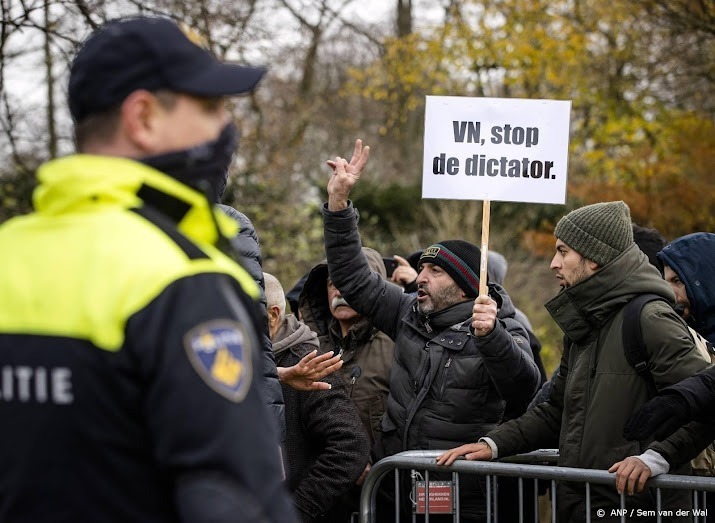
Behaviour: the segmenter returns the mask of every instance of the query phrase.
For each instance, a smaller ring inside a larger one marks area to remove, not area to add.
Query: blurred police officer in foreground
[[[190,41],[172,21],[158,18],[131,18],[111,22],[89,37],[71,65],[69,99],[79,154],[46,163],[38,171],[39,186],[33,196],[35,213],[5,222],[0,231],[0,522],[231,522],[295,521],[289,498],[284,490],[275,429],[257,389],[261,374],[253,300],[258,290],[253,280],[215,246],[224,235],[233,235],[232,221],[212,208],[206,195],[216,190],[237,146],[237,133],[224,106],[223,97],[252,91],[265,70],[222,63]]]

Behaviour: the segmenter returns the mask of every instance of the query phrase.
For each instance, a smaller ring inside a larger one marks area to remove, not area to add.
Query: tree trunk
[[[406,36],[412,33],[412,0],[397,0],[396,32],[398,37]]]
[[[48,138],[48,153],[50,158],[56,158],[57,154],[57,138],[55,122],[54,78],[53,73],[53,57],[51,49],[51,28],[49,0],[44,0],[44,54],[46,71],[47,93],[47,110],[46,114],[47,118]]]

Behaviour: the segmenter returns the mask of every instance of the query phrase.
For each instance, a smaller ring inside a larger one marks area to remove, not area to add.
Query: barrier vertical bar
[[[374,517],[376,513],[378,489],[373,487],[370,492],[370,500],[368,508],[367,513],[364,513],[362,499],[360,505],[359,509],[359,513],[358,522],[361,523],[367,518],[367,523],[373,523]],[[362,492],[360,497],[362,498]]]
[[[555,480],[551,480],[551,505],[552,519],[552,523],[556,523],[556,484]]]
[[[425,523],[429,523],[429,504],[430,506],[429,499],[429,471],[425,469]],[[419,502],[418,505],[419,507]]]
[[[395,521],[400,521],[400,486],[399,469],[395,468],[394,480],[395,494]]]
[[[412,507],[412,523],[416,523],[417,519],[415,507]],[[418,501],[417,489],[415,489],[415,496],[414,503],[417,503]],[[416,481],[416,471],[412,469],[412,473],[415,474],[415,478],[413,482],[414,484]]]
[[[657,519],[657,523],[661,523],[662,521],[661,512],[662,506],[661,489],[657,487],[656,492],[656,507]]]
[[[453,505],[455,508],[455,515],[453,521],[456,523],[460,523],[460,517],[461,519],[460,510],[460,497],[459,474],[457,473],[452,473],[453,479],[455,495]]]
[[[586,495],[586,523],[590,523],[591,521],[591,508],[590,487],[590,483],[586,481],[585,485]]]
[[[699,501],[698,497],[697,492],[696,490],[693,490],[693,509],[698,511],[699,507]],[[695,523],[699,523],[699,516],[695,516]]]
[[[493,520],[491,520],[492,513],[491,508],[491,478],[488,474],[486,477],[487,506],[487,523],[489,523]]]
[[[518,481],[518,489],[519,511],[519,523],[523,523],[524,515],[524,506],[523,493],[524,495],[523,488],[523,478],[519,476]]]

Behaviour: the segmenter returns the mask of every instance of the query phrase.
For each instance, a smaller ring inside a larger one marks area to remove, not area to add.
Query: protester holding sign
[[[634,242],[629,207],[623,202],[604,202],[576,209],[561,219],[555,229],[556,253],[550,265],[563,290],[545,305],[565,335],[564,351],[549,399],[518,418],[500,426],[478,442],[456,448],[438,457],[437,464],[450,465],[459,455],[471,460],[488,460],[534,450],[559,439],[559,466],[607,470],[614,462],[636,454],[644,466],[633,475],[619,473],[617,490],[630,494],[626,506],[630,509],[655,510],[654,494],[639,491],[659,461],[655,451],[647,449],[653,438],[629,442],[622,435],[625,422],[649,397],[649,384],[627,360],[622,334],[625,304],[646,292],[662,298],[644,304],[639,320],[653,381],[660,390],[706,367],[708,363],[698,352],[685,324],[672,308],[673,292]],[[583,521],[587,519],[586,495],[582,485],[560,483],[557,496],[559,521]],[[590,516],[608,514],[620,505],[619,497],[612,485],[590,485]],[[663,509],[688,509],[690,502],[687,492],[664,491]],[[672,435],[674,445],[680,446],[693,441],[699,428],[690,426]],[[687,474],[691,468],[687,465],[671,472]],[[633,518],[628,521],[652,521],[652,518]],[[598,521],[617,521],[606,517]]]
[[[357,224],[357,212],[348,198],[368,158],[369,150],[357,139],[351,162],[341,158],[328,162],[334,171],[328,185],[329,200],[323,209],[326,253],[330,277],[352,308],[371,319],[373,325],[395,340],[395,353],[386,412],[381,421],[382,439],[376,443],[375,452],[378,459],[406,450],[427,449],[446,449],[485,434],[499,423],[503,415],[505,400],[523,401],[531,398],[539,382],[539,372],[533,360],[526,331],[514,318],[514,306],[502,286],[490,283],[487,295],[479,295],[480,248],[460,239],[443,241],[426,248],[420,259],[417,296],[405,293],[402,289],[371,272],[361,247]],[[484,492],[483,478],[464,476],[461,480],[461,521],[477,521],[485,517],[485,499],[474,492]]]

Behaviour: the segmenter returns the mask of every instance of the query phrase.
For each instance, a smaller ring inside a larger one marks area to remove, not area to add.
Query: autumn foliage
[[[71,125],[59,107],[69,58],[89,30],[108,17],[141,11],[175,16],[198,31],[216,54],[238,60],[261,58],[271,71],[254,96],[237,101],[235,112],[243,140],[224,200],[250,216],[261,239],[265,270],[278,276],[287,288],[323,256],[320,210],[329,173],[324,160],[349,154],[356,136],[372,147],[370,164],[354,196],[361,213],[362,241],[386,254],[408,254],[435,241],[453,237],[479,242],[481,203],[420,199],[425,95],[442,95],[572,100],[567,206],[492,202],[491,247],[506,254],[511,267],[505,284],[519,306],[529,313],[554,362],[559,335],[541,305],[558,291],[547,266],[554,242],[552,232],[557,220],[572,208],[593,202],[621,199],[629,204],[635,223],[658,229],[668,240],[695,231],[715,231],[715,2],[654,0],[452,0],[448,2],[390,2],[397,23],[364,13],[358,0],[253,0],[244,3],[221,0],[150,0],[107,7],[104,3],[46,0],[47,20],[41,18],[33,3],[10,2],[0,40],[0,146],[5,153],[0,169],[0,221],[29,210],[35,167],[50,156],[71,150]],[[7,90],[15,66],[34,67],[41,71],[36,91],[56,94],[32,106],[30,97]]]

